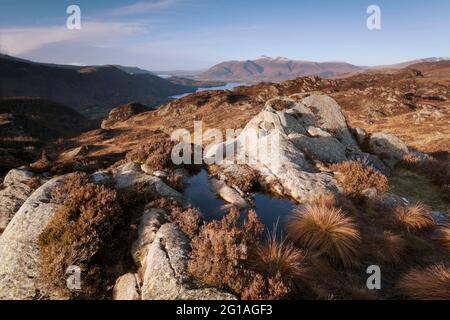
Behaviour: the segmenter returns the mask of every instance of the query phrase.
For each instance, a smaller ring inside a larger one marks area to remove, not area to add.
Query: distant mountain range
[[[214,66],[205,72],[198,75],[197,78],[201,79],[231,81],[245,81],[249,82],[262,81],[280,81],[305,76],[316,75],[322,77],[331,77],[338,74],[356,72],[362,68],[345,62],[322,62],[324,63],[306,61],[292,60],[283,57],[273,58],[264,56],[255,60],[237,61],[231,61],[223,62]]]
[[[422,62],[434,62],[448,59],[446,58],[429,58],[410,61],[398,64],[384,66],[370,67],[353,65],[345,62],[317,62],[297,60],[293,60],[282,57],[274,58],[263,56],[255,60],[237,61],[228,61],[217,64],[206,71],[195,75],[196,79],[216,81],[238,81],[249,82],[272,81],[277,82],[304,76],[318,76],[324,78],[330,78],[342,75],[364,72],[375,69],[384,69],[386,68],[399,69]]]
[[[195,91],[196,87],[182,85],[159,77],[150,72],[137,68],[110,65],[100,66],[78,66],[38,63],[3,55],[0,55],[0,98],[11,97],[36,97],[48,99],[68,106],[90,117],[105,117],[110,110],[119,105],[135,101],[151,106],[156,105],[167,100],[169,96]]]
[[[380,69],[387,68],[400,69],[404,68],[421,63],[434,62],[438,62],[450,60],[450,57],[431,57],[429,58],[419,59],[408,61],[401,63],[389,65],[385,65],[373,67],[369,68],[371,69]]]
[[[343,62],[316,62],[286,59],[282,57],[274,58],[264,56],[255,60],[223,62],[201,73],[192,73],[192,76],[184,77],[167,73],[168,77],[164,78],[158,76],[153,72],[136,67],[116,65],[90,66],[81,66],[40,63],[0,54],[0,98],[25,97],[46,99],[63,104],[90,118],[104,118],[110,110],[120,105],[132,102],[138,102],[148,106],[156,106],[169,100],[171,96],[197,91],[198,87],[222,86],[226,82],[241,82],[252,83],[264,81],[275,82],[313,75],[325,78],[342,77],[365,72],[378,72],[382,70],[400,69],[410,65],[428,62],[437,62],[447,60],[443,58],[431,58],[416,60],[394,65],[371,67],[358,66]]]

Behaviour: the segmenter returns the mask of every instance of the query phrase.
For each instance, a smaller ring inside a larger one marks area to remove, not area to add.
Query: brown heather
[[[249,212],[244,223],[240,219],[240,214],[235,208],[220,221],[213,221],[203,226],[198,235],[192,239],[191,245],[192,249],[188,266],[189,273],[195,278],[205,284],[231,291],[243,299],[255,300],[260,299],[282,299],[287,297],[290,293],[289,285],[285,284],[280,274],[273,277],[267,277],[249,268],[248,258],[250,254],[258,245],[263,230],[263,226],[254,211]]]
[[[31,169],[36,172],[39,173],[41,173],[49,170],[51,166],[51,162],[47,155],[45,151],[44,150],[41,154],[41,155],[40,159],[30,165]]]
[[[378,298],[378,294],[371,290],[368,290],[365,284],[366,278],[362,277],[359,271],[355,273],[354,271],[348,268],[337,268],[333,265],[328,260],[323,257],[317,257],[309,256],[308,265],[302,277],[299,288],[306,299],[334,300],[350,299],[363,300],[372,300]]]
[[[33,177],[27,182],[27,186],[32,190],[35,190],[39,188],[41,185],[41,183],[38,177]]]
[[[388,191],[388,179],[382,174],[372,167],[365,168],[360,162],[354,161],[348,161],[332,165],[331,169],[339,174],[336,176],[343,186],[345,193],[349,196],[356,197],[360,196],[363,191],[369,188],[374,188],[380,192],[384,192]]]
[[[264,276],[258,273],[248,272],[249,279],[253,279],[249,283],[248,287],[245,287],[241,295],[241,299],[246,300],[278,300],[288,298],[291,292],[291,288],[287,286],[282,279],[282,275],[278,274],[274,277],[265,278]]]
[[[238,171],[225,172],[220,166],[216,165],[208,165],[208,171],[210,175],[219,176],[224,176],[226,180],[228,185],[235,186],[244,192],[251,192],[255,190],[259,185],[259,174],[257,171],[246,165],[241,165]]]
[[[250,213],[246,222],[242,226],[239,221],[240,215],[237,210],[233,209],[220,221],[213,221],[203,226],[198,236],[193,239],[191,245],[192,246],[191,259],[189,262],[189,271],[193,276],[206,284],[222,288],[229,288],[236,292],[242,292],[243,287],[242,280],[238,281],[244,272],[244,268],[243,264],[246,260],[249,247],[255,247],[257,241],[260,237],[263,229],[263,226],[256,216],[254,212]]]
[[[179,225],[181,229],[186,236],[191,239],[197,236],[203,223],[203,219],[200,212],[193,208],[184,209],[177,207],[172,209],[169,215],[169,219],[173,222]]]
[[[394,213],[394,217],[396,224],[404,228],[409,232],[420,231],[430,227],[434,225],[434,220],[429,209],[423,204],[418,202],[406,207],[399,207],[395,208]]]
[[[320,199],[318,201],[308,204],[302,208],[295,209],[288,225],[288,232],[289,236],[294,242],[307,250],[320,256],[325,255],[335,262],[339,262],[346,266],[350,266],[355,264],[361,240],[360,233],[354,220],[346,215],[341,209],[329,205],[326,200]]]
[[[420,165],[421,159],[416,156],[410,154],[406,154],[408,155],[403,156],[399,163],[398,162],[397,166],[402,167],[408,169],[415,169],[419,167]]]
[[[440,161],[432,158],[422,164],[422,172],[427,175],[444,190],[447,200],[450,200],[450,161]]]
[[[238,174],[228,173],[224,174],[226,175],[227,183],[237,187],[244,192],[249,192],[253,191],[257,188],[259,180],[259,176],[258,172],[251,168],[246,165],[241,166],[242,171]]]
[[[165,179],[165,181],[169,186],[178,191],[182,191],[184,189],[184,185],[183,180],[184,180],[183,176],[177,175],[172,175],[174,174],[170,175]]]
[[[121,191],[119,195],[112,186],[92,184],[85,174],[77,173],[69,176],[63,185],[53,190],[52,195],[52,201],[61,205],[39,238],[40,258],[40,274],[43,284],[51,290],[72,298],[92,298],[96,299],[108,297],[108,289],[118,277],[133,264],[129,254],[134,232],[130,225],[136,214],[142,212],[144,205],[150,203],[155,207],[171,208],[174,204],[163,198],[155,198],[153,189],[143,183]],[[66,288],[66,268],[71,265],[77,265],[83,270],[82,290],[78,292],[69,292]]]
[[[107,259],[107,253],[112,254],[113,243],[110,242],[116,228],[121,224],[123,214],[116,191],[103,186],[99,186],[89,182],[86,177],[80,174],[75,174],[68,178],[66,185],[55,193],[55,199],[61,201],[62,205],[51,220],[46,228],[40,236],[39,241],[41,264],[41,276],[44,283],[50,288],[60,290],[62,294],[73,295],[66,290],[66,268],[71,265],[78,265],[84,273],[82,291],[74,294],[78,297],[98,297],[105,293],[106,275],[100,269]],[[62,201],[64,192],[67,192],[65,199]]]
[[[152,138],[152,139],[128,152],[126,156],[126,160],[129,161],[144,163],[149,167],[154,170],[162,170],[173,167],[173,163],[171,159],[171,155],[172,149],[175,144],[170,139],[167,135],[163,134],[158,134]]]
[[[425,268],[419,268],[413,269],[401,278],[399,284],[399,288],[407,297],[415,299],[426,300],[450,300],[450,268],[443,264],[438,264]]]

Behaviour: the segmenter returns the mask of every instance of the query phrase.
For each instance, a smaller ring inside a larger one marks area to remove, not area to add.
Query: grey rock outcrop
[[[219,195],[222,199],[235,206],[236,208],[241,209],[249,207],[249,205],[246,200],[242,197],[238,191],[227,185],[224,181],[213,178],[211,177],[210,182],[213,192]]]
[[[161,209],[157,209],[151,208],[145,210],[140,220],[138,228],[138,237],[132,245],[131,252],[133,259],[137,266],[141,266],[143,261],[147,254],[148,248],[154,240],[157,232],[165,221],[166,212]]]
[[[5,177],[3,184],[0,188],[0,235],[7,226],[17,211],[33,191],[27,184],[34,176],[32,172],[25,168],[12,169]]]
[[[242,132],[234,141],[216,145],[206,150],[206,163],[211,163],[216,155],[225,154],[232,147],[236,151],[232,157],[229,156],[219,164],[225,169],[238,158],[245,159],[249,166],[258,171],[267,185],[275,186],[274,190],[284,196],[289,196],[301,202],[309,201],[321,194],[334,193],[340,191],[340,186],[332,174],[322,170],[325,165],[351,160],[359,160],[373,166],[384,173],[390,171],[376,156],[365,153],[361,150],[351,131],[348,127],[344,116],[338,103],[330,97],[321,93],[308,93],[272,99],[267,101],[265,109],[251,119]],[[280,105],[287,108],[279,108]]]
[[[39,257],[39,253],[38,240],[40,235],[57,210],[58,205],[51,203],[51,190],[62,183],[65,176],[51,179],[39,188],[28,198],[15,215],[0,238],[0,299],[6,299],[23,300],[36,298],[40,290],[38,282],[39,267],[38,263]]]
[[[388,207],[395,207],[399,206],[403,207],[409,205],[410,203],[407,199],[399,196],[393,193],[389,193],[379,194],[375,188],[371,188],[367,189],[362,192],[366,198],[371,200],[381,205]]]
[[[193,284],[187,273],[187,264],[188,260],[189,244],[188,240],[176,224],[164,224],[157,233],[155,239],[149,248],[145,262],[142,289],[142,300],[207,300],[211,299],[218,300],[236,300],[234,296],[225,292],[212,288],[196,288]]]
[[[107,118],[102,122],[101,127],[103,129],[108,129],[112,127],[117,123],[124,121],[137,114],[148,111],[153,110],[152,108],[149,108],[139,103],[133,102],[115,108],[111,110]]]
[[[436,224],[442,226],[446,226],[450,225],[450,216],[449,212],[439,211],[432,211],[431,213]]]
[[[356,139],[360,145],[366,142],[367,136],[367,132],[362,128],[355,128],[354,130],[354,134],[356,138]]]
[[[91,146],[85,145],[78,147],[68,151],[62,154],[62,158],[63,157],[67,159],[71,159],[73,158],[85,156],[88,152]]]
[[[139,283],[138,274],[128,273],[117,279],[113,289],[113,300],[123,300],[121,301],[130,300],[140,300],[141,298],[139,290]]]
[[[346,154],[346,150],[345,146],[340,143],[336,138],[332,137],[310,137],[303,135],[298,135],[292,134],[288,137],[294,144],[298,148],[302,150],[313,159],[319,159],[324,162],[329,163],[337,163],[342,162],[347,160]]]
[[[369,146],[371,151],[379,156],[386,164],[392,168],[399,161],[406,155],[411,154],[407,146],[401,139],[394,135],[386,133],[378,132],[370,135],[369,140]]]
[[[113,173],[113,177],[115,182],[115,187],[118,189],[124,189],[138,184],[143,183],[152,188],[156,194],[166,197],[175,201],[184,206],[188,205],[187,199],[180,193],[167,185],[161,178],[151,175],[146,174],[142,169],[140,164],[131,162],[120,167]]]

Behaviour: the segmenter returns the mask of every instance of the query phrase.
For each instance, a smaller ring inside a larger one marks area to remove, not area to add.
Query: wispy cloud
[[[4,28],[0,29],[0,51],[13,55],[18,55],[28,53],[47,45],[64,42],[68,42],[84,44],[89,43],[102,43],[114,40],[138,32],[142,29],[140,23],[112,22],[93,22],[83,22],[81,30],[69,30],[63,26],[34,27],[12,28]]]
[[[158,11],[171,7],[181,1],[179,0],[151,0],[138,2],[127,6],[116,8],[110,11],[109,14],[115,16],[124,16],[142,13],[146,13]]]

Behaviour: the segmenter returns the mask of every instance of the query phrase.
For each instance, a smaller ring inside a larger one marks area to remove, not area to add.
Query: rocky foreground
[[[281,166],[271,167],[271,161],[250,166],[258,174],[261,186],[269,192],[294,199],[300,203],[310,202],[320,195],[343,193],[345,188],[331,165],[353,160],[389,176],[397,163],[408,156],[424,161],[426,156],[410,149],[396,136],[381,133],[367,134],[363,129],[349,129],[339,104],[328,96],[320,93],[308,93],[270,99],[263,110],[250,121],[234,143],[244,140],[250,130],[258,130],[263,138],[273,129],[281,135]],[[2,299],[64,298],[45,288],[40,282],[40,260],[39,237],[62,204],[53,202],[51,192],[66,179],[67,175],[53,177],[47,173],[36,173],[30,168],[23,167],[12,171],[5,177],[0,195],[2,205],[1,220],[4,231],[0,239],[0,289]],[[137,236],[129,253],[132,257],[135,265],[131,270],[118,278],[111,294],[113,299],[236,299],[234,295],[220,290],[203,286],[189,276],[187,269],[190,247],[189,240],[177,224],[168,218],[168,209],[147,207],[138,215]],[[130,162],[110,169],[96,172],[89,177],[92,182],[99,185],[113,185],[116,190],[123,190],[143,184],[156,195],[173,201],[183,208],[190,207],[189,201],[180,193],[167,185],[163,178],[172,174],[184,179],[188,173],[179,169],[153,171],[144,163]],[[242,166],[225,162],[217,169],[222,173],[211,183],[219,195],[239,208],[249,206],[241,189],[227,181],[227,176],[239,175]],[[377,190],[363,190],[371,197],[406,206],[410,201],[392,194],[377,195]],[[445,212],[434,212],[436,217],[442,225],[448,218]],[[251,145],[257,146],[259,141],[252,141]],[[43,184],[33,192],[36,185]],[[255,154],[250,152],[246,155],[250,157]]]
[[[269,158],[263,163],[254,158],[254,163],[247,165],[230,164],[228,160],[208,169],[212,176],[212,186],[221,198],[240,209],[251,207],[252,191],[248,191],[230,177],[244,177],[249,171],[256,177],[260,190],[304,204],[312,203],[319,197],[332,196],[336,197],[345,196],[351,198],[344,175],[337,165],[345,163],[355,163],[363,169],[374,170],[371,175],[390,176],[405,159],[414,159],[418,163],[427,161],[427,155],[410,148],[397,136],[380,132],[370,134],[359,128],[350,128],[339,104],[331,97],[320,92],[312,92],[273,97],[266,101],[262,110],[247,122],[241,134],[232,143],[239,145],[249,137],[248,133],[253,130],[260,132],[259,140],[275,131],[280,135],[279,166]],[[151,153],[141,157],[127,156],[115,164],[90,174],[88,178],[93,185],[106,186],[118,193],[133,190],[135,198],[139,193],[150,192],[152,200],[163,198],[171,205],[156,205],[151,200],[128,209],[134,212],[135,220],[127,226],[135,235],[127,249],[127,255],[133,261],[129,263],[116,262],[122,265],[112,287],[101,288],[105,298],[129,300],[190,299],[217,299],[221,300],[242,298],[238,290],[225,285],[212,286],[210,281],[200,281],[190,267],[192,242],[200,241],[186,231],[183,214],[174,220],[172,213],[174,207],[186,213],[193,206],[173,181],[183,181],[190,174],[186,169],[170,165],[155,169],[147,158]],[[0,231],[4,230],[0,237],[0,299],[65,299],[71,296],[48,286],[42,274],[42,234],[65,204],[64,199],[55,202],[53,191],[64,183],[75,169],[59,174],[48,166],[35,166],[13,169],[7,175],[0,190]],[[412,204],[412,199],[373,186],[359,191],[358,200],[377,202],[378,208],[392,206],[406,208]],[[447,224],[450,218],[445,210],[432,211],[434,223],[440,226]],[[217,145],[206,151],[206,156],[214,154],[224,145]],[[262,141],[251,141],[250,146],[257,146]],[[250,151],[246,155],[250,158],[256,154]],[[65,156],[78,157],[76,152]]]

